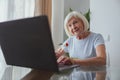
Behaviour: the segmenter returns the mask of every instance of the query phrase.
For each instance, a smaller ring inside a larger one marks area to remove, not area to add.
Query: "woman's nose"
[[[75,25],[74,24],[70,27],[73,29],[75,29]]]

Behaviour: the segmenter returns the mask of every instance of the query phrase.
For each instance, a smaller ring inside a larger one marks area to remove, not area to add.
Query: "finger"
[[[68,60],[68,58],[67,57],[63,57],[65,58],[60,61],[65,64]]]
[[[64,59],[63,63],[66,65],[72,65],[72,63],[70,59],[69,58],[65,58],[67,59]]]
[[[62,49],[60,48],[56,51],[60,52]]]
[[[56,54],[57,60],[60,56],[60,54]]]
[[[63,49],[61,47],[58,51],[59,53],[63,53]]]
[[[57,63],[59,63],[63,61],[65,59],[64,56],[60,56],[57,60]]]

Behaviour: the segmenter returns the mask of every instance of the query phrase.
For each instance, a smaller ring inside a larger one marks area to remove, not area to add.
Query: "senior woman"
[[[64,22],[64,26],[66,33],[69,37],[56,52],[57,60],[57,61],[60,65],[61,63],[64,64],[69,65],[76,64],[84,66],[99,66],[106,65],[106,51],[105,47],[104,40],[101,34],[96,33],[89,31],[89,24],[87,20],[81,13],[74,11],[72,12],[70,12],[66,17]],[[62,55],[66,53],[69,53],[69,57],[65,56]]]

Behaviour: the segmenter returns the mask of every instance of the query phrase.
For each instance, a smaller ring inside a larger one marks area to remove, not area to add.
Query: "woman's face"
[[[73,17],[68,21],[67,26],[69,31],[75,36],[80,36],[80,34],[84,32],[84,25],[82,20],[78,18]]]

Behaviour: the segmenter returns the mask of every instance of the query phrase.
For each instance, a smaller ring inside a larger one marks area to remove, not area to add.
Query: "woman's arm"
[[[80,59],[71,59],[70,57],[70,59],[73,64],[77,64],[85,66],[99,66],[106,65],[106,54],[105,45],[103,44],[99,45],[96,47],[96,57],[94,57],[82,60]]]

